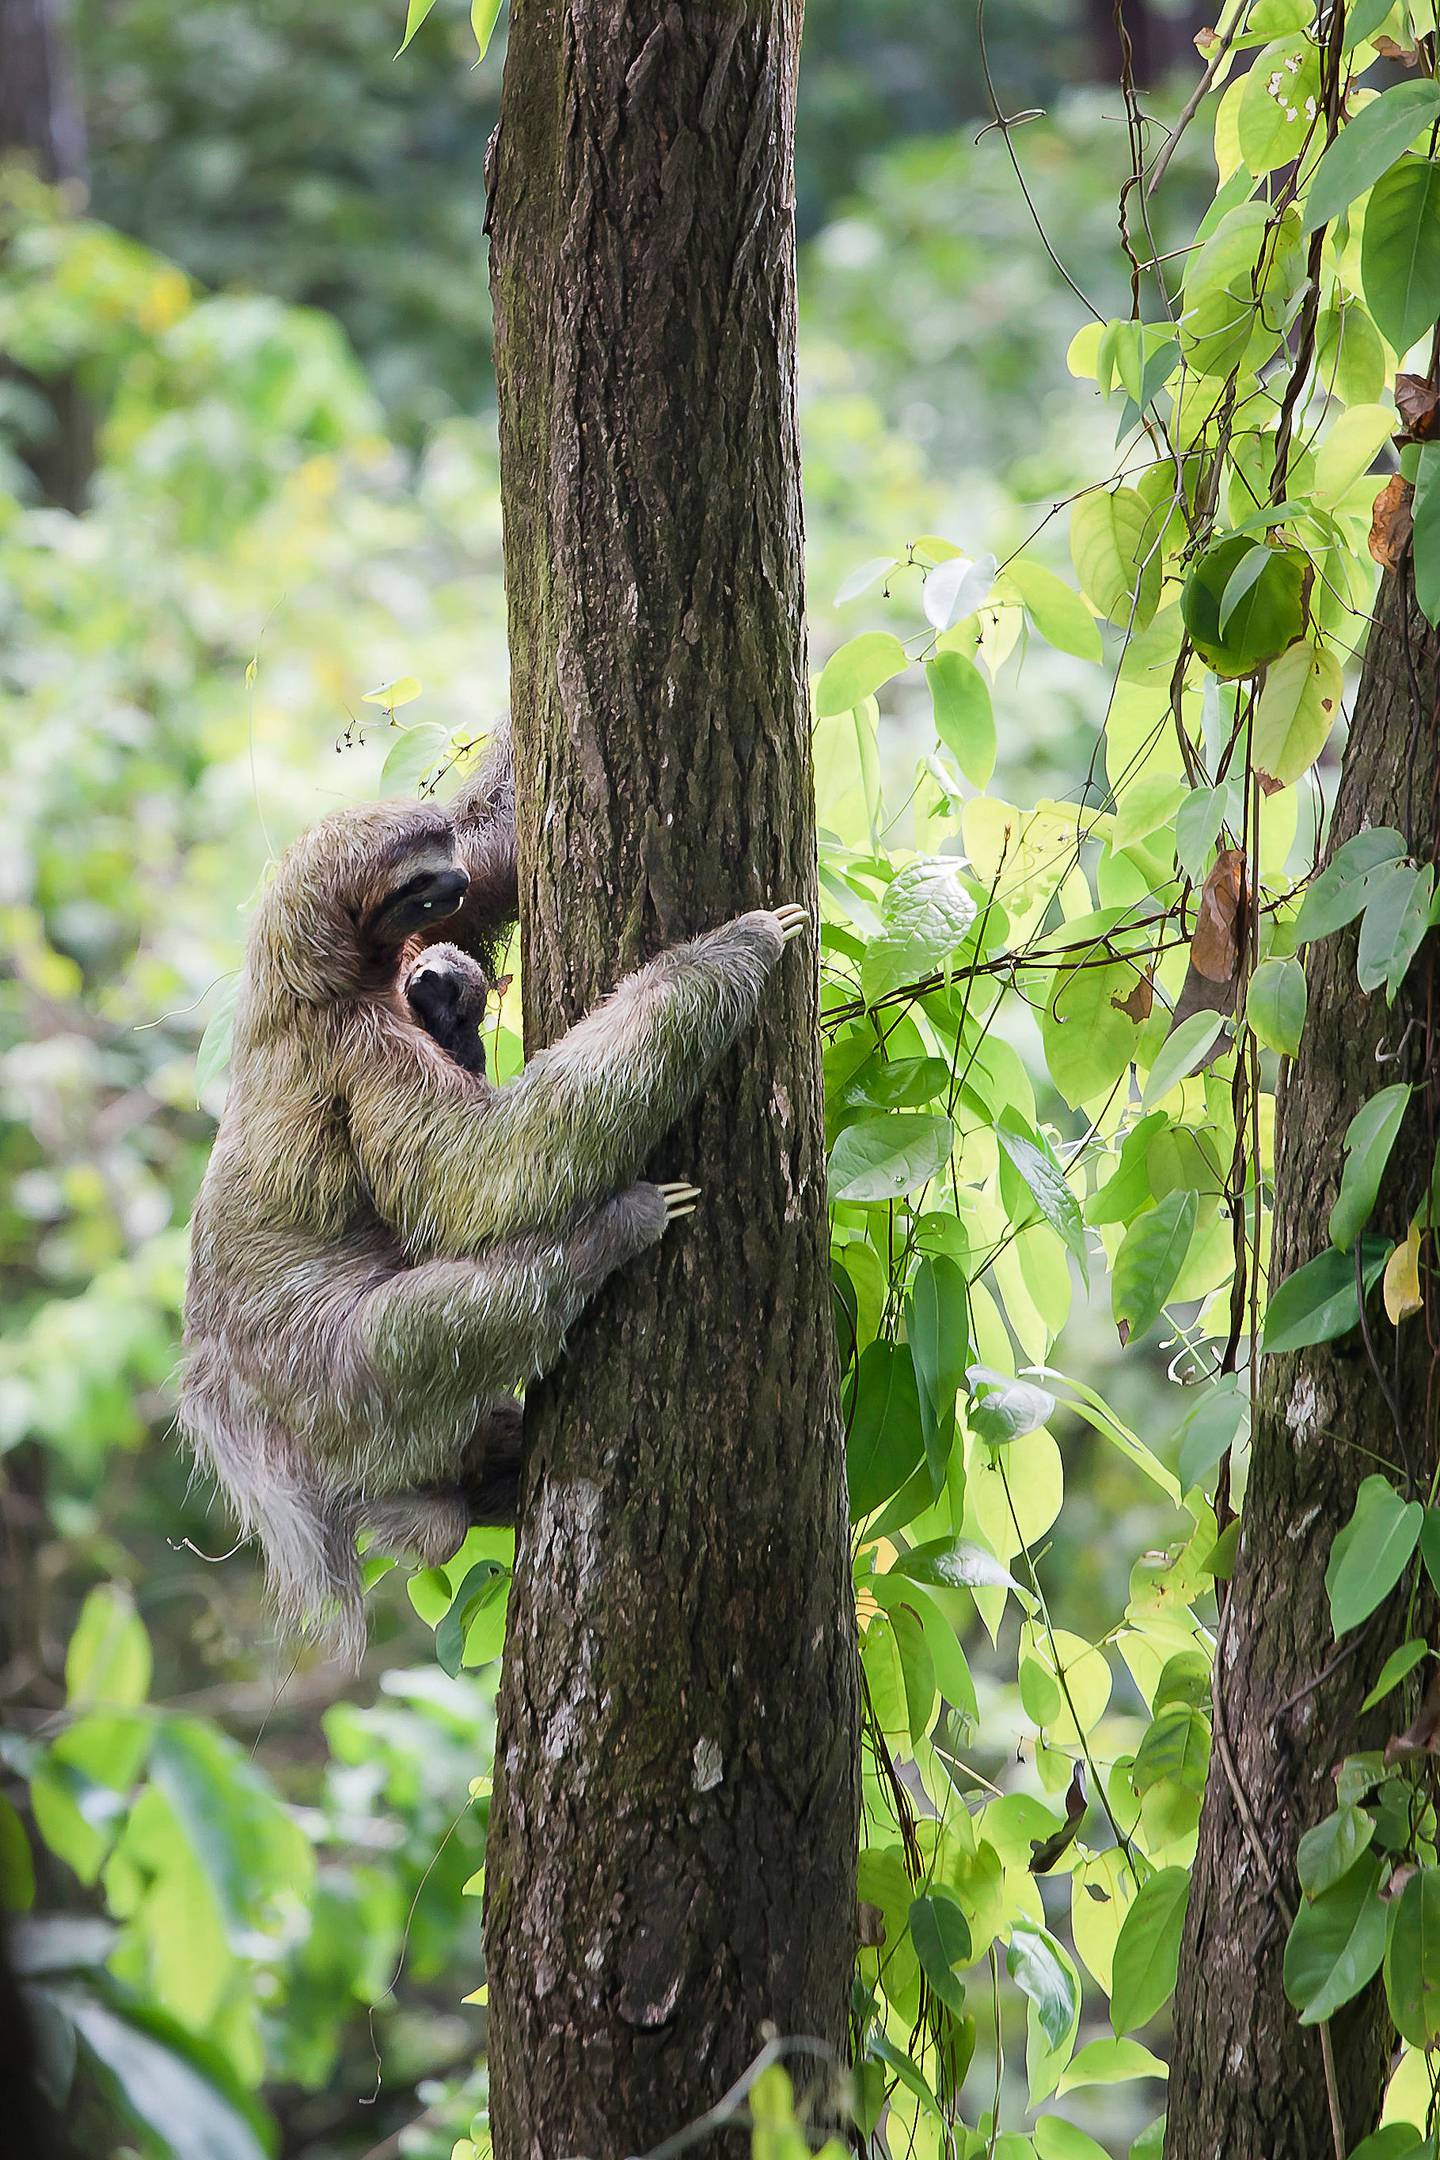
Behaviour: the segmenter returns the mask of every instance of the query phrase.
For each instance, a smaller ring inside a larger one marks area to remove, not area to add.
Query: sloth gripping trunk
[[[609,1285],[573,1332],[564,1362],[527,1405],[528,1467],[500,1705],[487,1909],[493,2126],[499,2160],[640,2154],[714,2104],[774,2030],[843,2046],[851,1964],[857,1791],[856,1697],[843,1473],[827,1277],[813,946],[779,968],[760,1019],[651,1166],[704,1187],[700,1212]],[[790,0],[678,7],[648,0],[516,0],[491,175],[492,259],[518,782],[527,1041],[550,1042],[625,971],[671,942],[751,907],[816,899],[794,374],[792,121],[800,9]]]

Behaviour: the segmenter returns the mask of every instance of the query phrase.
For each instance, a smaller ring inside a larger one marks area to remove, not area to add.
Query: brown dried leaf
[[[1372,40],[1375,50],[1382,57],[1412,69],[1418,64],[1420,57],[1418,49],[1405,47],[1387,35],[1379,35]]]
[[[1392,1736],[1385,1747],[1384,1760],[1387,1768],[1399,1761],[1413,1756],[1440,1753],[1440,1666],[1432,1674],[1420,1709],[1415,1719],[1405,1732]]]
[[[1077,1763],[1074,1768],[1065,1801],[1065,1823],[1047,1839],[1031,1839],[1031,1875],[1046,1874],[1058,1861],[1076,1838],[1087,1809],[1083,1764]]]
[[[1369,536],[1369,549],[1372,556],[1384,569],[1392,572],[1398,569],[1409,546],[1412,532],[1411,485],[1397,472],[1390,477],[1375,499]]]
[[[886,1931],[882,1910],[872,1903],[860,1899],[857,1904],[857,1937],[860,1948],[878,1948],[883,1946],[886,1940]]]
[[[1440,422],[1440,391],[1425,378],[1408,372],[1397,373],[1395,384],[1395,398],[1397,409],[1406,431],[1417,440],[1427,440],[1433,437]]]
[[[1213,983],[1229,983],[1235,975],[1239,961],[1240,918],[1245,859],[1243,851],[1232,848],[1221,851],[1202,888],[1190,950],[1190,963],[1198,973]]]
[[[1109,1003],[1136,1023],[1143,1023],[1149,1019],[1153,1010],[1154,996],[1153,978],[1148,975],[1140,975],[1127,995],[1123,998],[1112,995]]]

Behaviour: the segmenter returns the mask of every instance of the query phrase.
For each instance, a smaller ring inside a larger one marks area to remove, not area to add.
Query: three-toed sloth
[[[456,1549],[469,1523],[514,1521],[520,1466],[519,1387],[554,1364],[578,1312],[615,1268],[654,1243],[695,1198],[694,1187],[634,1182],[646,1158],[758,1007],[765,980],[808,918],[799,907],[754,911],[664,953],[623,980],[609,998],[503,1087],[485,1079],[477,1029],[496,946],[516,914],[513,784],[506,737],[451,807],[387,802],[331,814],[288,849],[255,915],[236,1015],[229,1092],[194,1217],[180,1423],[261,1547],[282,1617],[326,1634],[353,1659],[364,1644],[355,1535],[438,1562]],[[457,951],[427,950],[440,925]]]

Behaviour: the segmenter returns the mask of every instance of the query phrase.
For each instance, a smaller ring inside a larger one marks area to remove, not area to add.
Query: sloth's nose
[[[424,907],[426,912],[438,915],[452,913],[461,903],[470,883],[469,875],[462,867],[457,867],[435,873],[425,890]]]

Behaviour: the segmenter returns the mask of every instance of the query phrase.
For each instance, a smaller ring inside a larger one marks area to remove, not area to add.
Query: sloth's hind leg
[[[522,1455],[522,1416],[520,1403],[506,1399],[484,1412],[459,1466],[457,1481],[452,1485],[427,1486],[364,1501],[359,1508],[363,1523],[380,1551],[415,1555],[425,1566],[441,1565],[457,1551],[470,1526],[513,1526],[517,1518]]]

